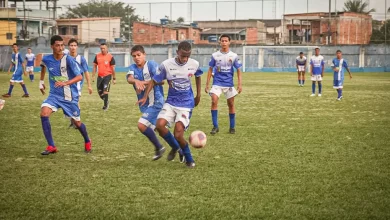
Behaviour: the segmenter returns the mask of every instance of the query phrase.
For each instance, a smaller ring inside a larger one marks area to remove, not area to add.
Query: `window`
[[[8,40],[12,40],[12,33],[6,33],[6,39]]]
[[[245,40],[245,37],[247,36],[243,35],[240,35],[240,40]]]
[[[59,31],[59,34],[62,35],[67,35],[67,29],[69,29],[65,26],[60,26],[58,27]]]
[[[71,34],[74,35],[78,35],[78,26],[71,26]]]

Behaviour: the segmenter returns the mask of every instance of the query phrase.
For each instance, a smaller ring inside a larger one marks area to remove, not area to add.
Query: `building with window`
[[[16,43],[16,37],[17,23],[14,21],[9,21],[11,22],[5,21],[1,21],[0,19],[0,45],[11,45],[14,43]]]
[[[85,18],[63,19],[57,19],[57,33],[64,38],[65,45],[72,38],[77,39],[80,43],[105,42],[103,41],[111,42],[115,42],[115,38],[116,39],[120,38],[120,17],[98,17],[93,18]]]

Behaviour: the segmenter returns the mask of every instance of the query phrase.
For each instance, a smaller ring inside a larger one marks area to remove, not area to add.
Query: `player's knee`
[[[159,120],[161,119],[157,120],[156,126],[156,130],[159,132],[160,132],[165,128],[166,124],[164,121],[165,120]]]
[[[145,132],[145,131],[147,128],[144,124],[140,123],[138,123],[138,128],[141,133]]]
[[[175,139],[177,140],[181,140],[183,138],[184,130],[180,128],[181,129],[175,129],[174,134]]]
[[[77,121],[73,119],[72,120],[74,125],[78,128],[80,128],[82,123],[80,122],[82,121]]]

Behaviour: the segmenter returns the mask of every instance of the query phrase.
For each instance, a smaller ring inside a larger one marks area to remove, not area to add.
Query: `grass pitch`
[[[203,150],[191,149],[197,165],[194,169],[188,169],[177,161],[168,163],[165,157],[152,163],[153,147],[137,129],[137,121],[140,116],[134,91],[124,80],[124,74],[119,74],[117,85],[112,86],[110,108],[106,113],[101,110],[102,104],[94,87],[94,94],[89,96],[85,87],[81,101],[81,115],[93,142],[93,154],[83,154],[83,139],[77,130],[67,128],[68,122],[60,111],[52,115],[51,122],[54,140],[59,150],[57,154],[44,157],[39,154],[46,147],[39,116],[40,106],[45,97],[40,94],[37,79],[35,83],[26,82],[31,98],[21,98],[22,90],[19,85],[15,85],[13,97],[6,99],[5,107],[0,113],[0,219],[390,219],[390,73],[357,73],[352,80],[346,79],[343,100],[337,103],[330,73],[325,76],[323,97],[310,97],[311,87],[309,79],[304,87],[297,87],[296,74],[280,73],[245,73],[243,77],[243,93],[236,98],[237,111],[235,136],[228,134],[228,113],[225,101],[221,99],[219,107],[220,134],[213,136],[208,135],[208,144]],[[200,106],[195,109],[187,137],[192,130],[203,130],[207,135],[212,127],[209,107],[211,98],[203,92]],[[9,76],[0,74],[0,93],[7,93]]]

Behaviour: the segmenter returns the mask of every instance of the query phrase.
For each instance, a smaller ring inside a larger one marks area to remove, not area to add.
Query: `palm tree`
[[[372,12],[375,12],[375,9],[373,8],[368,10],[368,6],[369,6],[368,2],[364,2],[361,0],[349,0],[344,3],[344,11],[346,12],[350,12],[361,13],[368,14]]]

